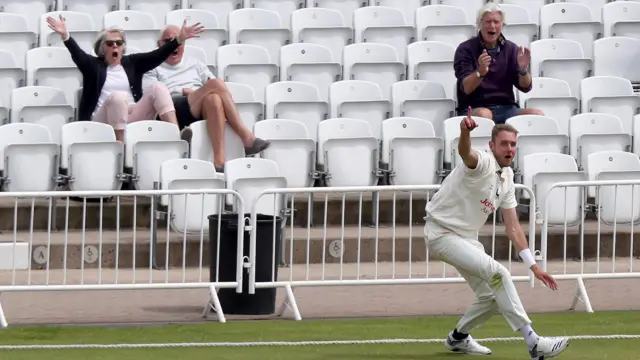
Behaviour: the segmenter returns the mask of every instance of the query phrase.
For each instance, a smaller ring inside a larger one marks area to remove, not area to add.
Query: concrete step
[[[6,264],[13,264],[12,245],[14,241],[22,244],[16,264],[30,264],[35,269],[48,269],[111,268],[127,269],[136,268],[148,268],[152,262],[151,233],[148,229],[138,229],[133,230],[111,231],[81,231],[75,230],[52,232],[41,231],[0,233],[0,241],[3,245],[0,262]],[[307,228],[286,226],[283,234],[286,250],[284,258],[285,263],[304,264],[339,263],[409,261],[425,261],[427,255],[422,225],[389,227],[361,227],[350,225],[343,227],[338,226]],[[208,234],[183,235],[160,228],[157,233],[158,241],[156,257],[158,265],[163,266],[168,263],[169,267],[196,267],[209,265],[209,247]],[[509,242],[502,227],[498,226],[494,237],[491,225],[485,225],[479,237],[487,252],[496,258],[504,260],[509,258]],[[550,259],[562,259],[565,253],[564,230],[560,228],[550,229],[548,253]],[[585,223],[585,241],[584,253],[587,258],[596,257],[598,244],[597,223],[590,221]],[[630,252],[630,229],[618,225],[615,240],[615,252],[617,257],[628,257]],[[614,239],[612,228],[601,224],[600,231],[600,257],[609,257],[613,255]],[[580,254],[578,228],[567,230],[566,255],[569,261]],[[267,250],[258,250],[259,254],[270,251],[273,234],[269,230],[264,238],[258,238],[259,248],[267,242]],[[640,256],[640,245],[635,240],[633,255]],[[540,226],[537,227],[536,248],[540,248]],[[245,252],[248,256],[248,235],[245,241]],[[523,223],[523,229],[528,230],[528,223]],[[30,244],[26,252],[23,244]],[[495,251],[490,250],[495,242]]]

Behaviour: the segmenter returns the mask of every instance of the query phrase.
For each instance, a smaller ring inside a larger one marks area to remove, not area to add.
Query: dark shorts
[[[505,124],[506,120],[512,117],[520,115],[521,109],[516,105],[489,105],[491,106],[484,106],[491,111],[493,115],[493,121],[497,124]],[[467,116],[467,110],[458,111],[458,116]],[[479,107],[472,107],[472,110],[474,110]]]
[[[181,130],[186,127],[197,121],[202,119],[197,119],[192,115],[188,101],[188,98],[185,96],[173,96],[172,98],[176,113],[177,120]]]

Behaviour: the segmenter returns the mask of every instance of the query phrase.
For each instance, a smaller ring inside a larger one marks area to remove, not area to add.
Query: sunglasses
[[[108,47],[113,47],[111,46],[117,45],[118,47],[123,45],[124,43],[124,41],[122,40],[106,40],[105,43]]]

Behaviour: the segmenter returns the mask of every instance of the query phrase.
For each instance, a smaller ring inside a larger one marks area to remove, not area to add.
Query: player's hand
[[[549,274],[541,270],[539,266],[535,264],[532,268],[535,277],[539,280],[543,282],[545,286],[549,287],[552,290],[558,290],[559,287],[555,279]]]
[[[492,59],[485,49],[479,57],[478,60],[478,70],[481,75],[484,76],[488,73],[490,64],[491,64]]]
[[[463,118],[460,124],[461,133],[462,132],[469,132],[476,128],[478,126],[476,122],[472,119],[471,114],[472,110],[471,107],[468,107],[468,112],[467,116]]]

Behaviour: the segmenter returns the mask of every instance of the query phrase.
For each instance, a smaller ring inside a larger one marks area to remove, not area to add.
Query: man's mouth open
[[[488,31],[488,34],[493,37],[494,36],[496,35],[496,32],[494,31]]]
[[[115,52],[112,52],[112,57],[117,58],[119,54],[117,51],[113,51]]]

